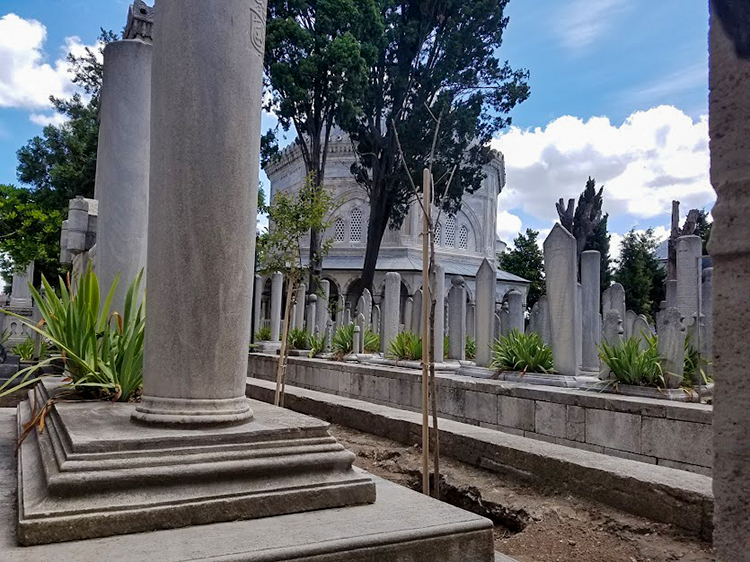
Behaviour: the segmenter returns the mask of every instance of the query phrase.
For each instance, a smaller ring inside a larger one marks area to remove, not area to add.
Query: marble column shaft
[[[434,363],[442,363],[444,360],[444,350],[443,343],[445,332],[445,298],[446,294],[445,281],[445,271],[444,266],[440,264],[435,264],[435,301],[434,340]]]
[[[600,311],[600,286],[601,256],[599,251],[589,250],[581,253],[582,320],[582,371],[589,373],[599,373],[599,355],[597,347],[600,343],[601,331],[599,309]]]
[[[272,275],[271,290],[271,308],[270,317],[271,341],[276,342],[280,341],[282,314],[282,302],[284,277],[282,273],[277,272]]]

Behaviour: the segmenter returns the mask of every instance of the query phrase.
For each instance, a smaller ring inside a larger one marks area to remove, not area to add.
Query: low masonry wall
[[[436,377],[439,415],[448,419],[589,451],[710,475],[712,463],[712,406],[674,402],[585,391],[475,378],[440,372]],[[421,374],[411,369],[338,362],[290,356],[288,361],[287,384],[413,411],[419,410],[421,403]],[[248,376],[266,380],[275,380],[277,356],[250,353]]]

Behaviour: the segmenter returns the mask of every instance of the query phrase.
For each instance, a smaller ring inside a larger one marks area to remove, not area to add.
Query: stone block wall
[[[712,406],[674,402],[561,388],[546,387],[446,374],[437,374],[438,414],[448,419],[536,439],[614,456],[711,475],[712,457]],[[413,370],[297,357],[289,357],[287,382],[291,385],[415,411],[421,407],[421,374]],[[276,357],[251,353],[247,376],[267,380],[275,380]]]

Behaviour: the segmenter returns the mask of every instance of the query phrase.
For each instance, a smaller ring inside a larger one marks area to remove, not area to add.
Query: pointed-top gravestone
[[[410,331],[416,334],[421,334],[422,301],[423,297],[422,289],[420,288],[415,292],[413,297],[412,314],[410,321]]]
[[[492,359],[491,347],[493,342],[495,327],[496,271],[487,259],[484,258],[476,275],[476,307],[475,311],[476,337],[476,365],[482,367],[488,367]]]
[[[615,309],[610,309],[604,314],[602,336],[603,340],[609,345],[614,346],[618,346],[622,344],[624,337],[624,331],[619,313]]]
[[[638,315],[632,310],[627,310],[624,322],[624,327],[626,338],[631,338],[634,334],[634,328],[633,330],[634,323]]]
[[[384,350],[387,350],[392,340],[396,338],[398,331],[400,307],[400,300],[401,278],[400,274],[396,272],[387,272],[385,278],[385,294],[382,312],[383,318],[383,328],[382,337],[385,346]]]
[[[365,315],[366,327],[368,329],[370,329],[372,320],[372,314],[373,300],[372,295],[369,289],[365,288],[363,291],[362,295],[364,299],[364,307],[363,314]]]
[[[619,283],[613,283],[610,287],[603,292],[602,299],[602,314],[606,314],[607,311],[612,309],[617,311],[624,323],[626,316],[625,291],[623,286]]]
[[[546,295],[542,295],[533,307],[530,315],[529,330],[538,334],[547,345],[551,345],[551,332],[549,316],[549,309],[548,300]]]
[[[451,288],[448,294],[449,310],[448,323],[449,347],[450,359],[465,360],[466,318],[466,291],[464,278],[460,276],[452,277],[451,284]]]
[[[665,375],[670,374],[676,375],[682,377],[684,370],[684,358],[686,329],[684,323],[684,318],[679,309],[675,307],[671,307],[657,314],[657,322],[658,344],[659,354],[661,358],[662,369]],[[674,387],[679,386],[679,384],[669,384],[670,387]]]
[[[520,333],[524,333],[525,328],[525,324],[523,300],[523,295],[520,291],[513,289],[508,293],[507,298],[508,313],[509,331],[516,330]]]
[[[577,268],[576,239],[557,222],[543,244],[546,278],[546,291],[549,303],[553,358],[555,371],[564,375],[575,376],[579,373],[578,356],[578,331],[575,327],[576,316]]]
[[[643,315],[638,315],[633,322],[632,331],[632,337],[633,337],[639,340],[639,345],[641,350],[646,350],[648,346],[647,338],[651,333],[647,318]]]
[[[321,280],[319,284],[319,301],[316,310],[316,323],[319,333],[324,334],[329,317],[329,309],[328,309],[330,294],[330,282],[327,280]]]
[[[601,337],[600,314],[600,292],[601,258],[600,252],[595,250],[588,250],[581,253],[581,284],[582,296],[581,303],[582,349],[582,371],[588,374],[595,374],[599,372],[599,358],[598,347]]]

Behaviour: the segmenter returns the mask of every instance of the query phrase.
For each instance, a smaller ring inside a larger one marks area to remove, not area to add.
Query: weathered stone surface
[[[599,355],[597,347],[600,343],[601,331],[599,311],[600,307],[600,281],[601,259],[600,252],[595,250],[588,250],[581,253],[581,281],[582,297],[581,301],[582,345],[582,371],[587,374],[599,373]]]
[[[253,328],[256,333],[260,329],[262,320],[262,279],[263,279],[261,275],[255,275],[253,287],[254,287],[253,314]]]
[[[594,409],[587,409],[586,414],[586,443],[598,445],[633,453],[641,453],[641,416],[625,413]]]
[[[680,236],[676,243],[677,266],[676,305],[682,315],[686,326],[692,325],[697,319],[700,306],[701,259],[702,239],[697,235]]]
[[[411,325],[411,319],[413,315],[413,303],[414,305],[413,297],[407,297],[405,302],[404,307],[403,317],[404,321],[402,325],[404,331],[410,331]]]
[[[496,272],[488,260],[484,259],[476,275],[476,309],[475,313],[476,333],[476,366],[488,367],[492,359],[491,348],[495,331]]]
[[[330,296],[330,282],[327,280],[321,280],[319,283],[319,305],[316,309],[316,326],[317,324],[319,334],[324,334],[327,323],[330,317],[328,307]]]
[[[624,332],[621,319],[617,310],[611,309],[605,313],[604,318],[602,334],[603,341],[610,345],[620,345],[624,338]]]
[[[627,310],[626,315],[624,321],[624,325],[625,337],[629,338],[635,335],[633,328],[636,319],[638,315],[632,310]]]
[[[575,327],[576,312],[577,264],[575,238],[557,222],[544,243],[545,272],[546,290],[549,303],[552,346],[555,371],[565,375],[575,376],[579,373],[578,356],[578,331]]]
[[[436,304],[435,309],[434,334],[434,361],[441,364],[444,360],[443,340],[445,333],[445,304],[446,300],[445,269],[442,264],[436,262],[435,269],[435,300]]]
[[[308,335],[315,335],[317,313],[318,297],[314,293],[307,296],[307,302],[305,316],[305,322],[306,320],[305,328]]]
[[[507,396],[498,396],[498,412],[497,423],[502,426],[527,431],[535,431],[535,405],[534,401]]]
[[[465,407],[463,415],[469,419],[484,422],[496,424],[498,416],[497,399],[497,395],[491,393],[470,391],[465,391]]]
[[[702,308],[701,315],[701,330],[700,334],[701,354],[709,363],[703,367],[709,375],[713,375],[713,364],[712,360],[713,346],[713,311],[712,304],[713,300],[712,293],[712,288],[713,268],[710,267],[703,270],[702,274],[701,293],[701,304]]]
[[[363,349],[362,342],[363,334],[361,326],[358,322],[354,327],[353,346],[353,351],[354,355],[362,353]],[[364,323],[364,315],[359,313],[358,318],[360,322]]]
[[[711,466],[713,459],[712,436],[711,425],[706,424],[655,418],[644,418],[642,422],[642,454],[664,459],[693,464],[697,463],[702,466]]]
[[[296,301],[292,327],[298,329],[304,329],[305,325],[304,316],[305,318],[306,296],[306,283],[300,283],[297,288],[296,293]]]
[[[400,274],[395,272],[388,272],[385,276],[385,295],[383,305],[383,331],[381,335],[386,351],[392,341],[397,337],[399,324],[401,279]]]
[[[451,288],[448,295],[449,309],[449,315],[448,330],[450,358],[460,360],[465,360],[466,321],[466,291],[464,278],[460,276],[452,277],[451,284]]]
[[[525,324],[523,300],[523,296],[521,292],[515,289],[510,291],[507,296],[508,315],[509,331],[516,330],[520,333],[524,333],[525,329]]]
[[[24,272],[14,272],[12,278],[11,293],[9,306],[12,308],[32,308],[32,302],[31,295],[28,284],[33,281],[34,269],[34,264],[32,261]]]
[[[475,339],[475,303],[471,302],[466,304],[466,322],[467,336]]]
[[[97,273],[102,291],[106,293],[119,276],[119,282],[112,301],[112,309],[122,313],[129,283],[146,267],[147,244],[150,150],[150,128],[152,44],[139,40],[126,40],[109,43],[104,50],[104,68],[99,111],[99,130],[95,187],[96,197],[99,202],[96,242],[97,246]]]
[[[665,283],[665,305],[663,309],[672,307],[676,307],[677,299],[677,279],[668,279]]]
[[[640,340],[640,348],[643,350],[647,349],[648,345],[646,337],[652,333],[647,318],[643,315],[638,315],[633,323],[632,336]]]
[[[411,326],[410,330],[416,334],[421,334],[422,301],[423,297],[422,289],[420,288],[414,293],[413,300],[411,322]]]
[[[582,318],[582,287],[580,283],[576,283],[575,302],[575,313],[574,324],[576,343],[576,359],[579,371],[580,372],[583,362],[582,341],[583,337]]]
[[[529,330],[538,334],[546,344],[551,345],[551,331],[549,317],[549,310],[548,301],[546,295],[542,295],[532,308],[529,321]]]
[[[535,432],[542,435],[546,435],[554,437],[566,437],[566,405],[557,403],[537,401],[535,407]]]
[[[566,410],[566,439],[577,442],[585,442],[585,433],[586,421],[585,417],[586,413],[586,409],[578,406],[567,405]]]
[[[274,343],[280,341],[282,314],[282,303],[284,276],[281,272],[277,272],[272,275],[271,290],[271,308],[270,317],[271,339]]]
[[[373,305],[371,319],[371,329],[382,336],[382,328],[381,309],[379,305]],[[381,336],[381,344],[384,340]]]
[[[617,310],[623,323],[626,317],[625,291],[623,286],[619,283],[614,283],[602,293],[602,314],[605,315],[607,311],[612,309]]]
[[[669,308],[657,314],[657,324],[658,344],[659,354],[662,359],[662,368],[665,373],[669,373],[681,377],[684,369],[684,350],[686,331],[683,321],[683,317],[680,311],[676,308]]]
[[[510,317],[507,301],[500,306],[499,306],[497,314],[498,319],[499,335],[502,336],[507,336],[510,332]]]

